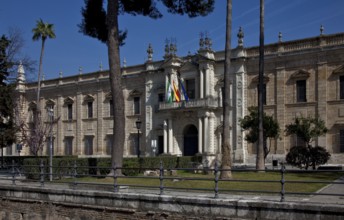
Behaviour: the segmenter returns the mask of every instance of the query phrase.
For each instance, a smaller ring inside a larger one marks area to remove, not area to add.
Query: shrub
[[[313,147],[309,145],[308,147],[302,146],[295,146],[290,149],[290,151],[286,156],[286,162],[291,165],[297,167],[301,169],[304,168],[307,170],[310,166],[315,170],[317,165],[318,166],[324,164],[329,160],[331,155],[328,153],[326,149],[320,146]]]

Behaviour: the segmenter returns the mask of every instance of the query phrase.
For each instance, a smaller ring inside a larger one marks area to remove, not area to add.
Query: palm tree
[[[44,23],[42,19],[39,19],[36,24],[36,27],[32,29],[33,35],[32,39],[35,41],[42,40],[42,43],[40,57],[39,66],[38,77],[37,96],[37,103],[36,101],[37,107],[37,111],[39,114],[40,110],[39,100],[40,98],[40,83],[41,79],[42,67],[44,51],[45,42],[47,38],[52,38],[52,39],[56,37],[55,32],[54,34],[53,24],[45,23]]]
[[[226,32],[225,53],[224,76],[224,88],[223,115],[223,133],[222,154],[222,158],[221,169],[227,170],[221,172],[220,178],[222,179],[227,178],[231,178],[232,176],[230,169],[232,164],[231,157],[230,134],[230,127],[229,123],[230,111],[230,81],[229,77],[230,71],[230,64],[231,44],[231,40],[232,18],[232,0],[227,0],[227,4],[226,27]]]
[[[257,170],[261,170],[265,169],[264,150],[264,144],[263,123],[263,88],[264,66],[264,0],[260,0],[260,22],[259,53],[259,75],[258,96],[258,116],[259,126],[258,124],[259,133],[257,151],[256,164],[256,168]]]

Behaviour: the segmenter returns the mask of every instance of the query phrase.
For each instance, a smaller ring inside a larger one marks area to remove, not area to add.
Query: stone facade
[[[166,45],[164,60],[152,61],[153,50],[149,44],[147,62],[141,65],[122,67],[123,87],[125,99],[126,130],[124,157],[137,156],[138,139],[140,148],[141,156],[153,156],[156,145],[156,154],[187,155],[201,154],[211,160],[221,153],[222,113],[222,97],[224,62],[224,51],[214,52],[211,48],[211,40],[207,37],[200,39],[200,48],[196,54],[178,58],[175,44]],[[292,122],[295,116],[314,116],[323,118],[329,130],[327,135],[316,139],[317,144],[325,147],[336,159],[335,163],[342,163],[344,148],[344,33],[330,34],[299,40],[284,42],[280,38],[279,42],[265,46],[265,111],[278,120],[282,131],[286,125]],[[53,108],[55,117],[61,117],[54,129],[54,155],[90,155],[109,156],[111,149],[112,121],[111,102],[108,71],[101,71],[66,77],[42,81],[40,109]],[[233,149],[233,158],[235,162],[252,163],[255,152],[255,145],[246,143],[245,135],[239,124],[239,119],[244,117],[248,112],[248,107],[257,105],[258,64],[259,58],[258,47],[244,47],[242,29],[239,33],[238,46],[232,50],[230,95],[232,108],[230,122],[231,126],[231,141]],[[24,71],[21,66],[18,70],[18,91],[21,109],[20,117],[30,120],[30,106],[34,105],[36,83],[25,83]],[[271,156],[282,158],[297,141],[296,137],[286,137],[282,133],[281,138],[271,144]],[[174,85],[180,91],[182,101],[169,103],[165,101],[168,93],[167,84]],[[135,125],[138,118],[143,122],[138,137],[138,131]],[[15,147],[8,150],[8,154],[16,154]],[[187,102],[183,90],[184,88],[189,98]],[[22,152],[28,155],[28,150],[24,148]],[[42,114],[47,119],[47,113]]]

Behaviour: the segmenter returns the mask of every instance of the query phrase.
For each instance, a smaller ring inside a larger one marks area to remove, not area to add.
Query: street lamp
[[[54,112],[53,108],[48,108],[47,111],[48,111],[48,115],[50,120],[50,135],[49,152],[49,180],[52,181],[52,159],[53,161],[52,157],[53,151],[52,153],[53,147],[53,139],[52,135],[53,121]]]
[[[137,153],[137,157],[140,158],[140,129],[142,121],[141,123],[140,118],[138,118],[136,122],[135,121],[136,125],[136,127],[138,132],[137,136],[138,136]]]

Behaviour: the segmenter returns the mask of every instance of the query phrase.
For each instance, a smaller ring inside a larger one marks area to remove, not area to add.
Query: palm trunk
[[[229,76],[230,72],[230,67],[231,59],[230,61],[231,49],[231,40],[232,18],[232,0],[227,0],[227,4],[226,27],[226,33],[225,54],[224,77],[224,87],[225,93],[224,91],[223,112],[223,133],[222,154],[222,158],[221,169],[231,169],[232,165],[231,155],[230,136],[230,127],[229,123],[230,111],[230,80]],[[230,178],[233,176],[230,170],[222,171],[220,177],[221,179]]]
[[[108,47],[109,71],[110,82],[113,104],[114,119],[112,149],[112,161],[111,159],[112,166],[116,165],[116,167],[122,167],[125,132],[124,100],[121,79],[120,59],[119,55],[118,24],[118,0],[108,0],[107,9],[107,17],[108,39],[107,45]],[[121,175],[121,170],[117,170],[117,174]]]
[[[259,130],[258,145],[257,149],[256,168],[257,170],[261,170],[265,169],[264,150],[264,145],[263,124],[263,86],[264,64],[264,0],[260,0],[260,30],[259,57],[259,79],[258,100],[258,110]]]
[[[44,52],[45,38],[42,38],[42,43],[40,56],[39,67],[38,75],[37,90],[36,106],[36,110],[33,113],[34,117],[33,124],[33,134],[35,138],[34,149],[35,147],[35,156],[37,156],[40,148],[40,146],[39,142],[40,136],[39,132],[41,120],[40,119],[41,115],[40,100],[41,80],[42,71],[43,59]],[[42,152],[41,150],[41,154],[42,156]]]

